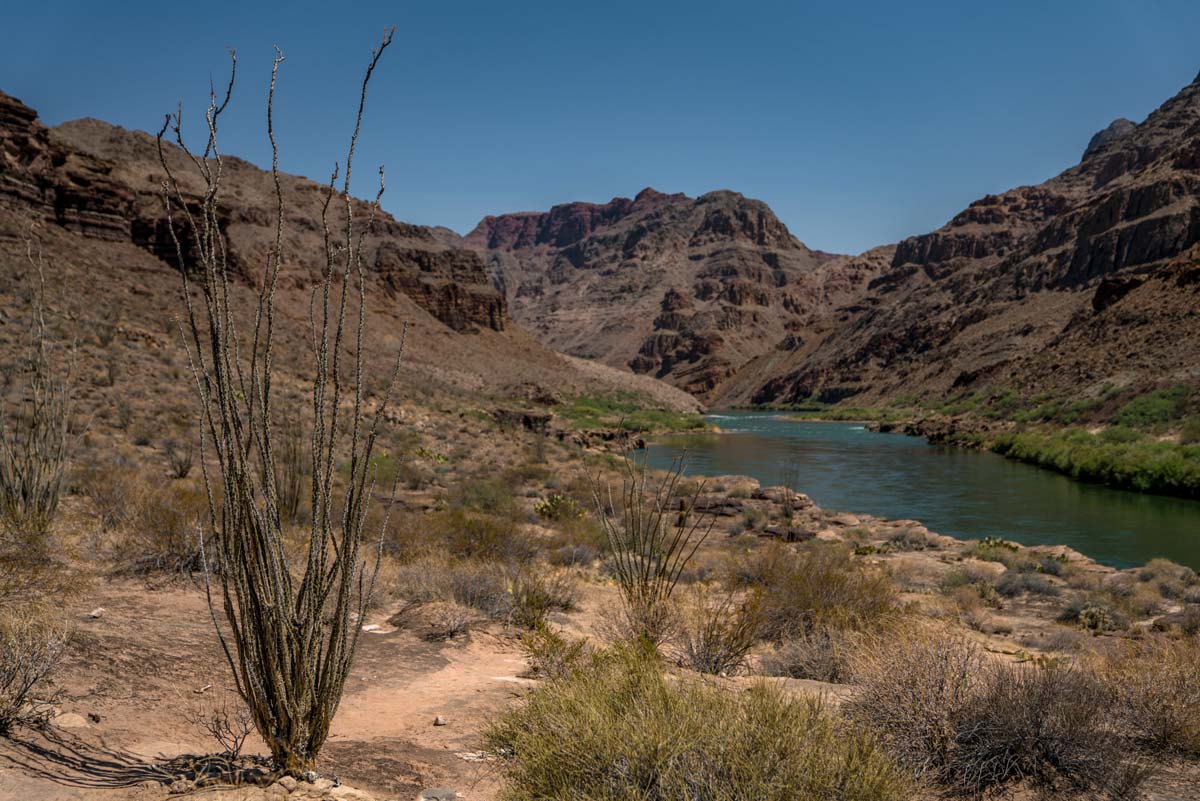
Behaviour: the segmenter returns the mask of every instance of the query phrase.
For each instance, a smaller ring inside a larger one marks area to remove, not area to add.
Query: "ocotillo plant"
[[[232,96],[237,60],[231,52],[231,74],[223,98],[212,90],[207,113],[207,143],[200,154],[187,149],[179,112],[168,116],[157,138],[164,178],[162,193],[182,282],[183,331],[200,406],[202,467],[212,521],[204,546],[210,610],[239,691],[280,772],[297,776],[310,769],[329,732],[357,646],[361,621],[378,566],[378,546],[372,564],[361,551],[370,546],[365,528],[374,489],[371,456],[399,367],[398,354],[382,399],[371,416],[364,410],[364,338],[367,284],[363,260],[363,237],[375,219],[384,187],[382,168],[378,195],[364,214],[350,195],[351,172],[370,79],[395,30],[389,29],[373,53],[361,86],[358,109],[339,188],[337,165],[328,185],[322,213],[325,265],[312,299],[311,348],[310,513],[303,564],[289,563],[283,529],[291,524],[275,441],[279,428],[274,380],[275,299],[283,253],[284,194],[281,187],[273,114],[275,87],[283,54],[276,48],[266,106],[276,204],[274,243],[259,282],[252,320],[239,319],[234,309],[236,292],[220,222],[223,163],[218,144],[218,123]],[[205,188],[200,197],[186,195],[168,156],[168,131]],[[339,482],[337,465],[343,458],[349,469]]]

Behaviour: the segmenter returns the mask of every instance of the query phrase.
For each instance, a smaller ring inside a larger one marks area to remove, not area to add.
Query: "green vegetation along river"
[[[1102,562],[1124,568],[1161,556],[1200,570],[1200,501],[1142,494],[1077,482],[1055,473],[974,450],[929,444],[923,438],[869,432],[855,423],[798,422],[772,413],[733,412],[709,415],[708,419],[723,430],[723,434],[678,436],[657,441],[648,448],[651,466],[663,467],[686,448],[689,475],[747,475],[766,485],[782,484],[789,473],[794,476],[794,489],[808,495],[822,507],[895,519],[916,519],[937,532],[964,539],[998,536],[1025,544],[1067,545]]]

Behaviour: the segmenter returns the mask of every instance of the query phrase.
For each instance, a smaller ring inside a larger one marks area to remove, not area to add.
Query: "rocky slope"
[[[725,190],[694,198],[646,189],[632,199],[616,198],[606,204],[568,203],[544,213],[521,213],[487,217],[463,241],[487,256],[496,285],[504,289],[514,318],[556,349],[664,379],[701,397],[715,396],[725,381],[749,360],[774,348],[807,336],[815,314],[852,296],[877,268],[871,257],[853,261],[809,249],[789,232],[765,204]]]
[[[59,290],[81,326],[105,319],[142,328],[147,337],[166,339],[170,328],[157,318],[169,316],[178,300],[177,254],[165,221],[159,186],[163,174],[153,136],[85,118],[50,129],[38,122],[35,110],[0,92],[0,257],[6,288],[25,271],[27,242],[35,239],[53,265],[47,286]],[[486,264],[474,251],[448,245],[446,231],[410,225],[382,213],[363,244],[374,290],[370,342],[384,356],[395,343],[403,321],[411,324],[407,362],[422,382],[464,390],[502,392],[536,385],[553,386],[561,393],[629,389],[624,373],[583,370],[510,324],[504,296],[491,285]],[[292,321],[285,344],[299,359],[308,322],[309,296],[324,264],[320,214],[325,188],[303,178],[284,175],[281,180],[285,200],[284,257],[279,299],[280,313]],[[226,156],[219,224],[226,240],[231,265],[247,298],[265,264],[274,239],[275,199],[271,175],[237,158]],[[647,380],[638,386],[667,408],[695,408],[695,402],[677,390]],[[167,154],[185,191],[197,197],[203,188],[183,153],[172,147]]]
[[[1023,187],[976,201],[939,230],[899,242],[889,267],[872,280],[838,328],[768,364],[750,365],[727,398],[766,403],[790,403],[814,397],[828,402],[850,397],[869,402],[905,394],[932,397],[985,389],[1011,388],[1023,393],[1097,393],[1106,385],[1120,387],[1200,382],[1200,263],[1194,246],[1200,241],[1200,82],[1193,82],[1138,125],[1120,119],[1092,138],[1080,163],[1041,185]]]
[[[512,314],[545,342],[561,350],[659,376],[715,405],[845,400],[871,405],[903,396],[925,401],[980,390],[1038,393],[1096,392],[1200,381],[1200,286],[1196,246],[1200,238],[1200,85],[1193,82],[1138,125],[1121,118],[1091,139],[1080,163],[1041,185],[1021,187],[977,200],[940,229],[853,257],[834,257],[805,248],[763,204],[730,192],[714,192],[697,199],[645,190],[633,200],[618,198],[606,204],[569,203],[545,212],[486,217],[464,241],[487,255],[496,283],[506,291]]]

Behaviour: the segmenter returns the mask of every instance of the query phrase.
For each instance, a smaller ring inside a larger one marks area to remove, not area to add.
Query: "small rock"
[[[101,617],[106,613],[106,609],[103,607],[97,607],[88,613],[86,617],[93,619],[97,619]]]
[[[343,785],[335,788],[330,791],[330,797],[339,801],[372,801],[372,797],[366,793],[355,788]]]
[[[102,719],[99,714],[90,711],[87,715],[88,720],[94,723],[100,723]]]
[[[276,783],[289,793],[294,792],[298,785],[298,781],[292,776],[282,776]]]
[[[447,725],[447,720],[443,716],[439,715],[434,718],[433,725],[436,726],[443,726]]]
[[[172,794],[180,794],[190,792],[195,789],[195,783],[189,780],[180,778],[174,781],[168,786],[168,792]]]
[[[421,791],[417,797],[417,801],[456,801],[458,795],[455,790],[447,788],[430,788]]]
[[[302,777],[305,781],[311,784],[316,782],[319,777],[319,775],[316,771],[310,770],[304,773]]]
[[[362,626],[361,630],[365,632],[375,632],[380,630],[381,626],[378,624],[370,624]]]
[[[74,713],[64,713],[56,716],[52,719],[54,725],[61,728],[82,728],[88,726],[87,720],[81,715]]]
[[[321,777],[311,782],[314,789],[322,792],[326,792],[333,789],[336,785],[331,779]]]

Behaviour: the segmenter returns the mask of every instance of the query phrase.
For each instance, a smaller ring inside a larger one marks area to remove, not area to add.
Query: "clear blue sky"
[[[374,164],[385,163],[390,181],[384,207],[401,219],[467,231],[486,213],[536,209],[571,200],[602,201],[647,187],[694,194],[725,187],[767,201],[796,235],[813,247],[851,253],[935,228],[980,195],[1046,179],[1075,162],[1091,134],[1119,115],[1139,121],[1200,71],[1200,3],[1077,1],[982,3],[625,2],[378,2],[308,3],[62,2],[43,0],[4,9],[0,29],[0,88],[35,106],[50,124],[87,115],[151,131],[180,98],[198,136],[208,77],[226,75],[226,45],[239,50],[240,78],[224,136],[224,150],[263,165],[270,162],[262,111],[274,42],[286,51],[277,100],[283,170],[322,179],[345,147],[362,67],[385,22],[399,26],[370,97],[355,190],[369,195]]]

